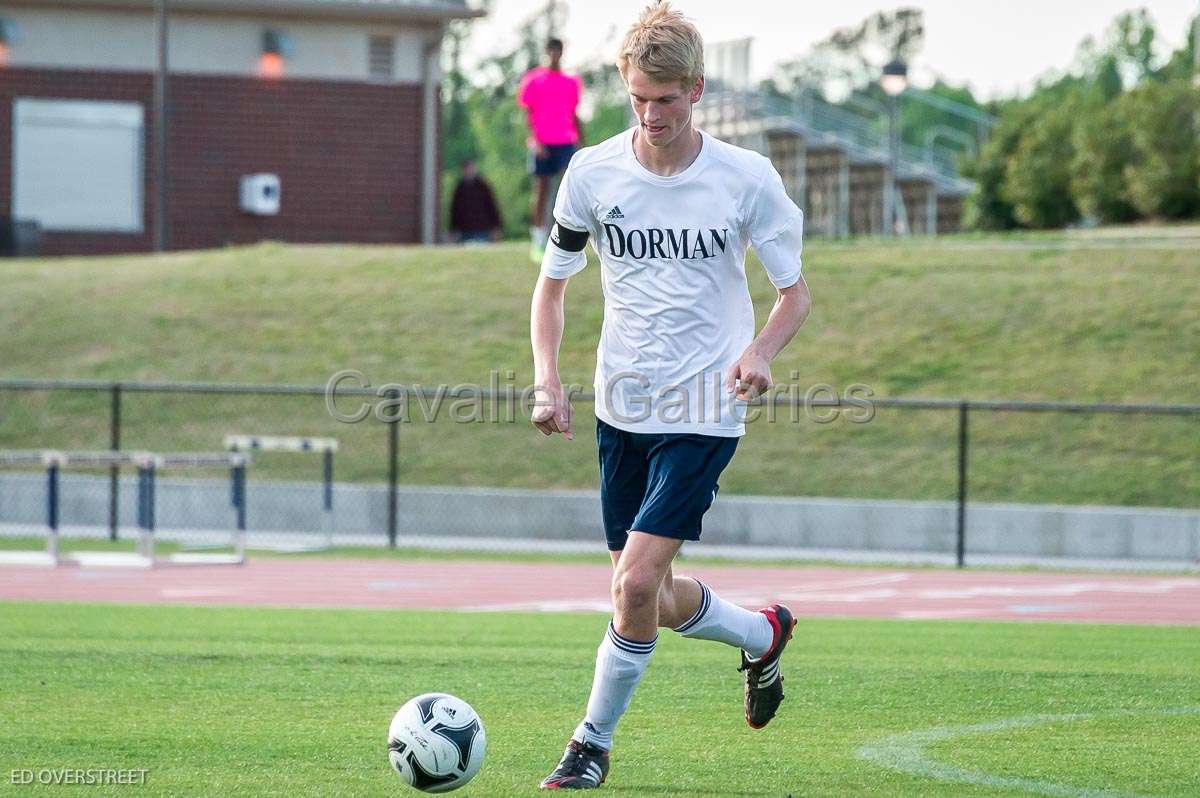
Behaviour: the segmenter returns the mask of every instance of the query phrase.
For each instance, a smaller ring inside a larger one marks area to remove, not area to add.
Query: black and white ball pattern
[[[432,793],[448,792],[464,785],[472,779],[481,768],[486,748],[486,737],[482,722],[473,708],[463,700],[448,694],[430,693],[413,698],[401,707],[391,722],[388,745],[390,763],[403,780],[420,791]]]

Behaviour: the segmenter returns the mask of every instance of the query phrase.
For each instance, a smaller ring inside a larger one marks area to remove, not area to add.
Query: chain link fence
[[[852,402],[832,393],[806,397],[779,394],[763,402],[721,484],[721,496],[705,520],[704,544],[729,552],[913,552],[954,558],[1010,552],[1060,556],[1145,557],[1193,562],[1200,556],[1200,406],[860,399]],[[532,429],[518,389],[493,386],[340,388],[332,402],[323,386],[124,383],[0,380],[0,449],[111,450],[165,452],[226,450],[229,436],[288,436],[337,440],[336,457],[328,466],[315,452],[257,451],[249,470],[244,511],[248,547],[292,551],[336,546],[382,546],[484,550],[602,551],[593,418],[587,393],[575,398],[575,442],[543,437]],[[163,473],[157,488],[157,540],[173,551],[226,543],[234,532],[228,473]],[[132,546],[138,537],[136,475],[114,466],[64,474],[63,490],[66,537]],[[34,469],[0,469],[0,532],[7,542],[44,536],[44,518],[36,511],[41,478]]]

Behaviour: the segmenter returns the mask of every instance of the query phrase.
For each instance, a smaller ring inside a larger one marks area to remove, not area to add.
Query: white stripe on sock
[[[710,607],[711,601],[711,593],[709,588],[699,580],[692,578],[699,586],[701,590],[701,598],[699,606],[695,614],[683,624],[674,630],[681,634],[685,634],[706,615]]]
[[[634,641],[624,637],[616,632],[614,623],[610,621],[608,632],[610,638],[616,647],[631,653],[639,654],[652,652],[656,644],[658,638],[657,634],[651,641],[643,642]]]
[[[774,629],[764,613],[744,609],[724,600],[708,588],[706,594],[709,600],[708,610],[690,626],[685,625],[680,632],[684,637],[717,641],[742,649],[752,658],[762,657],[770,648],[774,639]]]

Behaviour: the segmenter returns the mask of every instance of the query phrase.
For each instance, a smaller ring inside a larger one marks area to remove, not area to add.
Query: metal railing
[[[966,552],[972,417],[982,414],[1058,414],[1171,416],[1194,418],[1200,416],[1200,404],[1147,404],[883,398],[868,399],[872,408],[911,411],[952,411],[956,417],[956,561],[961,568]],[[5,379],[0,380],[0,431],[4,430],[6,412],[13,404],[12,394],[22,392],[82,393],[104,397],[107,411],[103,426],[110,449],[132,448],[123,431],[129,421],[126,405],[131,395],[196,396],[260,396],[282,401],[284,397],[326,398],[327,385],[266,385],[195,382],[142,382],[77,380]],[[369,397],[397,401],[403,396],[430,401],[462,396],[469,392],[471,398],[520,408],[523,396],[512,387],[496,390],[476,386],[448,390],[414,386],[393,386],[383,393],[374,388],[338,387],[338,397]],[[387,486],[387,508],[385,530],[389,545],[396,546],[398,530],[400,455],[400,420],[383,421],[384,430],[361,434],[359,442],[377,436],[384,440],[382,463],[376,463]],[[848,408],[847,403],[839,399],[806,399],[778,393],[751,404],[791,411],[801,408]],[[33,438],[64,438],[62,430],[46,429],[21,432],[10,429],[0,439],[0,448],[14,435],[27,434],[21,448],[65,448],[60,441]],[[119,483],[115,465],[109,481],[109,527],[114,538],[117,532]],[[592,393],[574,394],[577,405],[595,401]],[[331,425],[340,424],[331,417],[323,420]],[[161,443],[149,448],[165,452]],[[134,446],[143,447],[144,441],[135,441]],[[93,439],[100,437],[96,428]],[[245,427],[243,419],[236,424]]]
[[[796,97],[784,97],[756,91],[732,90],[715,87],[708,90],[699,107],[702,124],[718,126],[751,122],[790,124],[814,137],[844,147],[856,159],[887,163],[890,157],[888,131],[885,126],[874,124],[864,116],[828,102],[807,91]],[[965,191],[970,185],[962,178],[959,166],[960,151],[942,146],[931,140],[923,148],[902,142],[900,150],[900,168],[903,175],[934,180],[944,187]]]

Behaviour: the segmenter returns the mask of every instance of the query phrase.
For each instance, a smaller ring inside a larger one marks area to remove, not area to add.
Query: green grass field
[[[537,781],[552,767],[582,708],[591,679],[593,652],[605,621],[598,615],[522,615],[0,604],[0,773],[15,768],[147,768],[145,787],[58,788],[87,795],[392,796],[408,794],[386,765],[385,735],[392,712],[408,697],[426,691],[449,691],[468,699],[484,717],[490,743],[484,769],[462,796],[534,796]],[[741,688],[733,651],[666,633],[618,735],[607,794],[633,796],[747,796],[845,798],[1068,796],[1194,796],[1200,793],[1195,743],[1200,737],[1200,638],[1193,629],[1041,624],[803,620],[785,662],[788,696],[778,719],[762,733],[748,729],[741,717]],[[962,777],[963,772],[983,781],[973,785],[892,770],[869,757]],[[54,794],[56,788],[36,786],[20,793],[5,783],[0,794]],[[1057,792],[1013,788],[1030,782]],[[916,741],[896,735],[933,731]]]
[[[487,384],[489,372],[512,370],[518,386],[531,380],[527,311],[535,273],[519,243],[478,249],[267,245],[161,256],[20,260],[0,264],[0,376],[323,384],[337,369],[358,368],[376,384]],[[1189,403],[1198,401],[1195,379],[1200,361],[1200,230],[1173,227],[1165,230],[903,241],[809,242],[805,269],[816,302],[810,322],[774,365],[775,380],[801,386],[864,384],[880,396]],[[1200,420],[1194,418],[1094,417],[979,413],[972,417],[971,493],[976,500],[1200,507]],[[728,493],[926,499],[954,497],[956,420],[954,412],[880,410],[871,423],[755,423],[721,484]],[[381,482],[386,476],[386,428],[375,420],[349,426],[331,419],[321,398],[124,395],[122,444],[147,449],[210,449],[229,432],[336,435],[343,442],[338,479]],[[525,422],[460,424],[419,420],[401,426],[401,480],[409,484],[595,488],[596,471],[590,406],[577,407],[577,441],[543,440]],[[108,446],[107,394],[0,393],[0,448]],[[599,272],[595,263],[571,282],[562,362],[563,380],[589,385],[602,313]],[[320,464],[277,455],[258,459],[256,478],[316,479]],[[773,294],[753,257],[747,265],[760,322]]]

